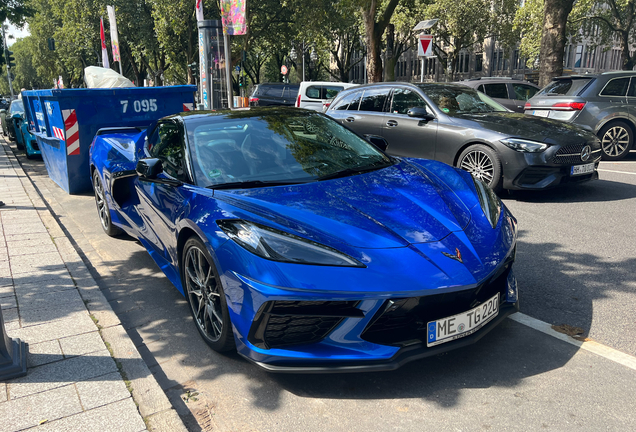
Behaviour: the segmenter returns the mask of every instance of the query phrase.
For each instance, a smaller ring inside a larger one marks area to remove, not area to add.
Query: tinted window
[[[347,109],[350,110],[358,110],[363,91],[357,91],[359,92],[354,92],[354,96]]]
[[[159,124],[148,140],[148,151],[151,157],[157,158],[162,161],[164,172],[172,177],[185,181],[187,176],[184,169],[184,149],[182,137],[178,126],[174,123],[163,123]]]
[[[264,89],[264,94],[271,97],[275,97],[279,98],[283,96],[283,92],[284,88],[282,87],[271,87]]]
[[[477,90],[482,92],[486,91],[484,89],[483,83],[481,86],[480,84],[477,88]]]
[[[386,99],[390,90],[389,87],[385,89],[369,89],[365,90],[359,107],[359,111],[383,112],[383,110]]]
[[[600,94],[606,96],[625,96],[629,85],[629,78],[621,78],[619,79],[614,79],[609,81],[601,92]]]
[[[632,78],[630,82],[630,84],[627,95],[632,97],[636,97],[636,78]]]
[[[299,88],[298,86],[294,86],[290,87],[285,87],[284,98],[292,99],[296,98],[298,94]]]
[[[307,98],[316,99],[321,99],[321,87],[319,86],[311,86],[307,88],[306,92],[306,96]]]
[[[406,114],[410,108],[417,107],[426,107],[425,101],[416,93],[410,90],[406,89],[399,88],[394,90],[391,108],[391,112],[397,114]]]
[[[336,96],[344,88],[340,86],[309,86],[306,91],[306,97],[313,99],[330,99]]]
[[[332,110],[347,110],[349,105],[353,100],[356,95],[358,95],[358,92],[352,92],[344,96],[334,104]]]
[[[19,113],[23,113],[24,111],[23,103],[21,100],[17,100],[12,102],[10,106],[10,110],[9,110],[11,114]]]
[[[452,116],[472,113],[495,112],[505,112],[507,109],[486,95],[464,86],[449,86],[441,84],[426,84],[419,85],[422,90],[439,108],[443,112]]]
[[[554,80],[538,93],[540,95],[559,95],[574,96],[584,89],[588,83],[592,81],[592,78],[574,79],[567,78],[561,79]]]
[[[515,95],[515,99],[520,100],[526,101],[533,97],[538,91],[538,89],[529,85],[512,83],[512,84]]]
[[[508,97],[507,87],[505,83],[498,83],[494,84],[484,84],[485,89],[484,93],[491,97],[496,98],[502,98],[507,99]]]

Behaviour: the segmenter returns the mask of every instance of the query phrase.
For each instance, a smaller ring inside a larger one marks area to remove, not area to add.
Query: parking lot
[[[516,273],[520,286],[521,316],[508,320],[473,346],[409,364],[396,372],[337,375],[273,375],[261,371],[235,354],[221,355],[210,350],[197,333],[185,300],[162,274],[143,247],[131,238],[108,238],[101,229],[92,194],[69,196],[48,178],[42,160],[28,160],[18,153],[20,162],[80,252],[121,321],[191,431],[345,431],[578,430],[632,430],[636,424],[636,324],[636,232],[633,215],[636,211],[636,152],[624,162],[601,163],[599,181],[547,191],[504,194],[502,199],[518,219],[520,229]],[[538,330],[544,321],[579,339],[566,342]]]

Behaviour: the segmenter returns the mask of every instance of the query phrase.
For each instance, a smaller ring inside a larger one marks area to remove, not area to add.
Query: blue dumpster
[[[183,86],[115,88],[109,89],[58,89],[27,91],[22,93],[29,130],[35,135],[50,178],[69,194],[77,194],[92,190],[89,168],[89,148],[98,129],[106,127],[146,127],[156,120],[165,116],[193,109],[196,86],[185,85]]]

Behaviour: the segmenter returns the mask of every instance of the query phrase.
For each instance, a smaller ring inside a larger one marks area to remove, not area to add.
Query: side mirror
[[[163,172],[163,168],[161,160],[156,158],[146,158],[139,160],[136,167],[136,171],[139,177],[143,179],[156,179],[159,174]]]
[[[0,114],[6,114],[7,110],[5,109],[0,109]]]
[[[386,140],[382,137],[374,135],[365,135],[366,140],[373,145],[379,149],[383,151],[386,151],[388,144]]]
[[[426,107],[413,107],[408,110],[407,113],[408,116],[414,118],[420,118],[426,120],[431,120],[435,119],[435,116],[427,111]]]
[[[20,119],[22,118],[22,114],[18,113],[16,113],[12,115],[12,119]]]

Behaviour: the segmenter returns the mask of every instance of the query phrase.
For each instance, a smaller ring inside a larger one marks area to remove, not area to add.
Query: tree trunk
[[[383,34],[391,19],[399,0],[390,0],[384,11],[376,23],[376,16],[378,5],[378,0],[367,0],[361,9],[363,20],[365,27],[365,37],[367,57],[367,78],[369,82],[382,82],[383,70],[381,55],[381,39]]]
[[[395,26],[392,24],[387,25],[386,50],[386,57],[385,66],[386,70],[385,75],[386,81],[390,82],[395,81],[395,67],[398,57],[396,56],[395,37]]]
[[[634,67],[634,60],[630,53],[629,29],[628,31],[622,31],[619,36],[620,38],[620,43],[622,54],[621,53],[622,61],[622,70],[632,70]]]
[[[549,83],[554,77],[562,75],[563,71],[563,60],[566,41],[566,28],[567,20],[573,6],[574,0],[545,0],[544,7],[544,24],[542,35],[540,50],[540,55],[539,86],[543,87]]]

